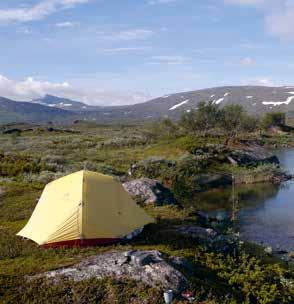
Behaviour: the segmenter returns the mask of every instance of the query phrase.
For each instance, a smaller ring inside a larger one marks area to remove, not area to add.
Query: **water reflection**
[[[192,205],[202,210],[209,211],[221,211],[225,210],[228,211],[232,211],[233,202],[238,202],[240,208],[255,206],[264,203],[269,199],[277,196],[279,191],[282,186],[265,183],[266,184],[261,183],[261,184],[248,185],[244,185],[236,186],[234,190],[230,187],[220,189],[216,189],[202,193],[198,194],[193,200]]]
[[[262,203],[256,203],[249,207],[247,206],[240,211],[239,216],[239,222],[241,236],[245,239],[287,250],[294,250],[294,181],[289,181],[281,186],[278,191],[277,194],[267,199]]]
[[[284,249],[290,251],[294,251],[294,181],[289,181],[280,185],[276,185],[269,183],[264,184],[244,185],[233,188],[218,189],[199,194],[193,199],[192,205],[197,208],[210,212],[223,211],[233,211],[233,206],[238,205],[238,224],[242,238],[276,248]],[[294,149],[287,150],[275,151],[280,160],[283,167],[290,173],[294,174]]]

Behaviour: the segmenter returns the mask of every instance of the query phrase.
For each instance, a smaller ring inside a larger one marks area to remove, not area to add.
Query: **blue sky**
[[[294,79],[294,1],[284,0],[42,0],[2,0],[0,4],[0,95],[20,100],[29,100],[48,93],[73,98],[93,104],[119,104],[141,102],[152,97],[174,92],[226,85],[252,84],[267,85],[294,85]]]

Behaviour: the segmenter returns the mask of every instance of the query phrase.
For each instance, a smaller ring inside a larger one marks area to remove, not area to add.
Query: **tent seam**
[[[81,209],[81,215],[79,216],[80,218],[80,227],[79,225],[80,232],[80,236],[82,240],[83,238],[83,213],[84,209],[83,211],[84,205],[84,178],[85,172],[83,169],[82,180],[82,193],[81,202],[81,206],[79,206],[79,209]],[[79,211],[80,213],[80,210]]]

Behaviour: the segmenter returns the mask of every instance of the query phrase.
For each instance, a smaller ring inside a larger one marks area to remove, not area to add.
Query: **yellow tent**
[[[117,241],[149,223],[154,222],[153,218],[149,216],[132,200],[119,181],[114,178],[109,176],[88,171],[80,171],[61,178],[50,183],[46,186],[38,203],[29,221],[26,225],[17,235],[33,240],[40,245],[49,246],[78,246],[110,243]]]

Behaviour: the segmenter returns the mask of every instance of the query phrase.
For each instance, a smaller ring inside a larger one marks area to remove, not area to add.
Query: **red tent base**
[[[99,239],[81,239],[65,241],[52,243],[42,245],[42,247],[47,248],[70,247],[86,247],[95,246],[108,245],[116,243],[120,241],[122,239],[116,238],[101,238]]]

